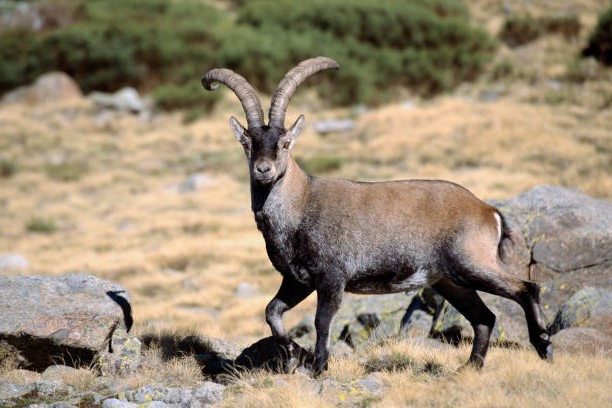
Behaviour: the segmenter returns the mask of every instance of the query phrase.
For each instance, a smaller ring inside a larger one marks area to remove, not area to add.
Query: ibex
[[[269,259],[283,277],[279,291],[266,307],[265,316],[275,339],[289,347],[290,341],[282,322],[282,315],[316,290],[317,304],[315,319],[316,337],[314,370],[315,376],[328,368],[331,320],[338,310],[344,293],[377,294],[405,291],[431,285],[470,321],[474,331],[474,342],[467,365],[481,368],[487,351],[495,317],[478,295],[477,289],[517,301],[525,311],[531,341],[541,358],[552,359],[552,347],[539,302],[539,290],[535,283],[518,279],[505,271],[501,243],[509,231],[500,212],[457,184],[445,181],[413,180],[370,183],[312,176],[304,172],[292,158],[290,153],[303,127],[305,117],[301,114],[290,128],[285,128],[285,115],[289,100],[299,85],[310,76],[323,70],[340,68],[334,60],[324,57],[306,59],[289,71],[281,81],[272,97],[268,124],[264,124],[264,115],[256,91],[243,77],[228,69],[214,69],[203,75],[202,84],[208,90],[216,89],[221,82],[236,94],[246,114],[247,129],[232,116],[229,122],[234,135],[243,147],[249,164],[251,200],[257,227],[263,235]]]

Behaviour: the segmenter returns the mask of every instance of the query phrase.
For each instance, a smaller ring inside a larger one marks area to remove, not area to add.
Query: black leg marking
[[[542,359],[552,360],[553,355],[553,351],[549,332],[546,326],[543,313],[539,301],[539,288],[536,283],[525,281],[507,274],[503,270],[491,269],[473,268],[477,273],[464,273],[461,278],[466,281],[466,286],[489,293],[507,298],[516,302],[523,308],[528,326],[530,341]]]
[[[309,287],[304,286],[295,281],[288,278],[284,277],[278,292],[272,300],[268,304],[265,312],[266,320],[271,329],[272,335],[278,342],[281,347],[285,348],[288,357],[285,368],[285,372],[292,372],[297,366],[297,361],[294,355],[292,346],[283,324],[282,317],[285,312],[298,304],[315,290]]]
[[[474,331],[474,338],[472,350],[468,362],[465,364],[480,369],[484,362],[488,348],[491,334],[495,321],[495,315],[488,308],[475,290],[464,288],[453,283],[449,280],[443,279],[432,286],[436,290],[468,320],[472,326]]]
[[[329,351],[330,341],[330,329],[332,321],[340,306],[343,296],[344,286],[338,287],[338,285],[329,285],[317,289],[317,308],[315,318],[315,325],[317,336],[315,348],[315,358],[314,375],[317,376],[328,368]]]

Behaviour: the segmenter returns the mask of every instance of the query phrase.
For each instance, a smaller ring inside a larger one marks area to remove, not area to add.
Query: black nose
[[[266,162],[261,162],[263,163],[258,163],[256,166],[256,170],[261,174],[265,175],[266,173],[270,172],[271,168],[271,166],[270,164]]]

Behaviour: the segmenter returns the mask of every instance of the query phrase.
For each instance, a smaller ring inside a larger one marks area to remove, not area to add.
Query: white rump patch
[[[502,235],[502,223],[501,216],[498,214],[500,213],[495,212],[494,214],[497,224],[498,237],[497,241],[500,242]]]

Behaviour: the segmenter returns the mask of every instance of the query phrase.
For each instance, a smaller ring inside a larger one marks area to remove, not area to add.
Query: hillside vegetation
[[[432,95],[452,89],[462,82],[476,78],[492,55],[496,43],[485,31],[470,24],[468,11],[459,0],[413,1],[381,0],[355,1],[330,0],[282,1],[254,0],[226,11],[196,0],[168,1],[109,0],[101,1],[65,0],[58,2],[44,0],[30,3],[42,22],[36,31],[26,24],[4,27],[0,40],[0,92],[28,83],[44,72],[58,69],[72,75],[86,92],[94,90],[115,90],[127,84],[153,91],[161,107],[177,108],[214,103],[214,95],[193,97],[198,85],[196,79],[210,66],[223,66],[238,70],[264,92],[272,93],[277,81],[291,66],[312,55],[332,55],[346,67],[334,80],[325,82],[329,93],[325,100],[334,104],[377,103],[388,101],[398,86],[406,87],[421,95]]]
[[[612,71],[598,59],[580,57],[609,2],[593,0],[509,2],[499,0],[394,2],[286,1],[50,1],[31,2],[61,12],[54,23],[38,31],[3,26],[0,35],[0,93],[30,82],[46,70],[63,69],[75,77],[84,91],[113,90],[127,84],[154,95],[162,109],[149,120],[119,112],[101,112],[87,97],[47,104],[0,103],[0,253],[23,254],[31,264],[27,269],[0,273],[59,275],[72,272],[89,273],[118,282],[130,290],[137,335],[163,330],[225,338],[244,346],[271,334],[262,313],[280,284],[280,275],[272,268],[250,210],[247,164],[227,124],[228,116],[244,117],[240,105],[230,92],[204,92],[198,78],[214,65],[234,68],[260,88],[263,104],[284,72],[303,57],[322,54],[339,59],[340,72],[323,74],[297,92],[286,115],[288,123],[304,112],[308,124],[293,154],[315,174],[364,180],[439,178],[457,181],[484,199],[505,199],[540,184],[556,184],[580,189],[591,195],[612,200]],[[532,350],[493,349],[482,373],[455,371],[470,353],[466,347],[441,353],[392,342],[359,351],[361,359],[390,356],[405,362],[380,368],[385,395],[363,406],[603,406],[610,401],[611,357],[561,354],[553,365],[540,361]],[[227,392],[227,406],[333,406],[339,396],[311,396],[304,377],[262,373],[235,377]],[[548,17],[557,13],[573,14],[582,27],[570,38],[559,32],[542,32],[521,45],[509,45],[498,37],[510,16]],[[160,381],[170,384],[201,380],[190,356],[167,362],[148,357],[156,366],[132,382]],[[328,378],[346,382],[369,374],[365,365],[340,356],[332,361]],[[314,131],[315,121],[346,117],[356,121],[353,131],[323,135]],[[314,311],[316,299],[314,295],[285,316],[289,328]],[[420,35],[406,45],[400,27]],[[200,117],[184,121],[187,109],[197,109]],[[398,24],[385,24],[392,17]]]

